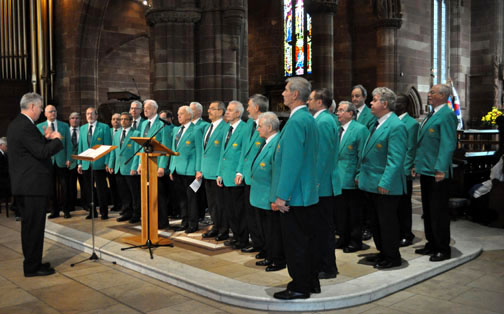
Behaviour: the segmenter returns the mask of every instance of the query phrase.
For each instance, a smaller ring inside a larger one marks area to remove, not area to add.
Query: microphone
[[[159,118],[159,122],[160,121],[166,125],[171,125],[173,124],[168,121],[164,119]]]

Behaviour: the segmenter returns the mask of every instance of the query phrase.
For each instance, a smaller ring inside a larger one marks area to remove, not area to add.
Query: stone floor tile
[[[36,297],[22,289],[17,287],[13,288],[14,287],[8,287],[4,288],[0,288],[0,308],[8,307],[37,301]]]
[[[60,312],[48,305],[37,300],[36,301],[25,303],[7,307],[0,307],[0,314],[24,314],[28,313],[45,314],[56,314]]]
[[[148,312],[150,314],[174,313],[203,313],[208,314],[227,313],[221,309],[219,309],[212,307],[200,302],[191,300],[187,302],[175,304],[174,305],[157,310]]]
[[[425,281],[413,286],[406,289],[407,292],[414,294],[437,298],[444,300],[450,300],[471,289],[470,287],[454,283],[446,282],[442,280],[436,278],[432,278],[431,280]]]
[[[20,275],[15,277],[11,277],[10,280],[18,286],[28,292],[32,290],[45,288],[58,285],[71,283],[73,281],[67,277],[57,273],[53,275],[40,277],[25,277],[21,272]]]
[[[83,275],[71,277],[75,280],[91,288],[98,290],[104,290],[104,289],[129,283],[141,283],[141,280],[133,278],[130,276],[121,272],[111,269],[107,269],[102,271],[97,271],[93,273],[90,273]]]
[[[326,314],[359,314],[371,309],[377,306],[376,304],[368,303],[369,304],[365,304],[358,306],[346,308],[335,310],[330,310],[321,312],[317,312],[317,313]]]
[[[504,312],[504,293],[500,293],[473,288],[471,290],[466,292],[455,298],[451,301],[475,308],[479,311],[483,309],[495,312],[500,313]]]
[[[374,307],[366,311],[362,312],[364,314],[408,314],[410,313],[402,311],[394,309],[393,309],[389,307],[377,305],[377,306]]]
[[[468,284],[469,287],[480,288],[480,289],[492,291],[500,293],[504,293],[504,278],[491,275],[487,275],[473,281]],[[503,302],[503,311],[504,309],[504,300]]]
[[[393,294],[385,297],[375,302],[377,305],[384,306],[389,306],[395,304],[404,300],[414,295],[414,293],[406,291],[403,290]]]
[[[415,295],[405,300],[389,306],[393,309],[414,314],[426,313],[430,314],[434,313],[453,314],[488,314],[492,313],[482,309],[481,307],[476,307],[459,304],[452,300],[453,302],[441,300],[436,298],[419,295]]]
[[[17,259],[21,258],[23,256],[20,253],[13,250],[2,245],[0,245],[0,255],[2,258],[2,260]]]

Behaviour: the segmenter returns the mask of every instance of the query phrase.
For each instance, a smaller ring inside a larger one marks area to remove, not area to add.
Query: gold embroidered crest
[[[261,168],[264,168],[266,164],[263,162],[262,162],[259,164]]]
[[[218,145],[220,142],[217,140],[215,140],[214,143],[216,145]]]
[[[352,145],[348,145],[348,149],[351,150],[353,150],[353,146]]]
[[[239,145],[236,143],[231,144],[234,146],[232,147],[236,147],[235,148]]]
[[[192,143],[189,141],[184,142],[187,144],[185,145],[190,145]]]
[[[97,138],[97,141],[101,141],[102,139],[101,138]]]
[[[261,143],[259,141],[254,144],[257,146],[259,146]]]
[[[129,148],[133,145],[131,144],[127,144],[127,148],[128,146]]]
[[[432,128],[429,128],[428,132],[429,130],[429,133],[433,133],[436,131]]]
[[[382,144],[379,143],[375,146],[379,149],[383,147]]]

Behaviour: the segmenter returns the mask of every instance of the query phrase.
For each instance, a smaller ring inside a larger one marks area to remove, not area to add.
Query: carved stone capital
[[[197,23],[201,18],[201,13],[198,9],[192,8],[179,8],[181,9],[169,10],[165,10],[157,9],[149,10],[146,14],[146,18],[148,25],[152,26],[157,24],[164,23]]]
[[[337,8],[339,0],[306,0],[305,5],[307,10],[310,14],[319,13],[335,14],[337,12]]]

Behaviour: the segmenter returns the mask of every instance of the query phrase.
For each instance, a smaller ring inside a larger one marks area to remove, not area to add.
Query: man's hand
[[[216,182],[219,187],[223,187],[222,180],[222,179],[219,175],[216,179]]]
[[[134,170],[130,170],[130,175],[135,175],[138,173]]]
[[[69,168],[71,164],[71,161],[67,160],[65,164],[67,168]]]
[[[279,198],[277,198],[275,202],[275,203],[272,204],[272,208],[273,210],[273,204],[280,212],[284,213],[288,212],[290,207],[288,206],[286,206],[286,201]]]
[[[198,181],[201,181],[202,177],[202,172],[198,171],[197,171],[195,175],[195,179]]]
[[[173,175],[171,172],[169,175],[170,180],[173,181],[174,181],[173,176]]]
[[[243,177],[241,174],[236,174],[234,181],[236,185],[241,185]]]
[[[163,177],[165,172],[164,173],[164,168],[158,168],[158,177]]]
[[[52,133],[51,131],[48,138],[46,134],[46,138],[52,140],[57,138],[61,140],[62,139],[62,135],[58,132],[57,131],[53,131]]]
[[[82,167],[80,164],[77,168],[77,172],[80,174],[82,174],[83,173],[82,168]]]
[[[389,191],[381,187],[378,187],[378,190],[379,194],[386,195],[390,192]]]
[[[141,165],[139,165],[137,169],[137,172],[140,176],[141,174]]]
[[[443,180],[445,178],[445,174],[444,172],[436,171],[435,176],[435,182],[439,182]]]
[[[413,167],[411,170],[411,175],[414,179],[416,176],[416,169]]]

